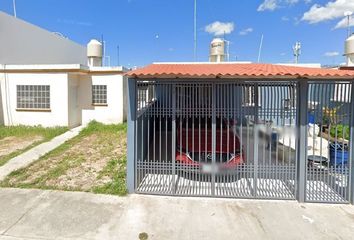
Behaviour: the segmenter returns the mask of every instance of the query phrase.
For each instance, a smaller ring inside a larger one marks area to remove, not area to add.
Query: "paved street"
[[[291,201],[265,201],[201,198],[190,198],[164,197],[140,195],[131,195],[127,197],[119,197],[86,193],[33,190],[9,189],[0,189],[0,240],[35,239],[116,239],[139,240],[139,235],[153,239],[181,239],[185,240],[192,239],[296,239],[353,239],[354,233],[354,207],[349,205],[301,204]]]

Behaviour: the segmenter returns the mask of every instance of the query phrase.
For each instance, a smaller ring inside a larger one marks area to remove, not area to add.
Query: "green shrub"
[[[350,129],[348,125],[344,125],[341,124],[337,125],[331,126],[330,133],[331,137],[338,138],[342,138],[348,140],[350,139]]]

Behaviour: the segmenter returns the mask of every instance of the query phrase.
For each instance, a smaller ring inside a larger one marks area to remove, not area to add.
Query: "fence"
[[[128,180],[129,189],[139,193],[187,196],[199,196],[274,199],[295,199],[312,202],[333,202],[348,203],[352,197],[351,185],[351,140],[352,107],[351,82],[261,81],[182,80],[178,81],[166,80],[135,80],[131,79],[129,83],[130,95],[130,120],[129,145]]]

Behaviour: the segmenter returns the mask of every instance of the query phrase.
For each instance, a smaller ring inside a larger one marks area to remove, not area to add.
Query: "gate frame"
[[[297,119],[296,124],[298,134],[297,141],[297,152],[296,179],[297,189],[295,193],[295,199],[301,203],[306,202],[306,191],[307,173],[306,169],[307,159],[307,126],[308,118],[307,114],[308,108],[308,95],[309,84],[312,80],[301,78],[290,78],[278,80],[274,79],[268,79],[271,81],[278,82],[296,82],[298,94],[301,92],[301,97],[297,97]],[[136,189],[136,126],[136,97],[137,93],[136,86],[136,81],[141,79],[132,78],[128,78],[127,91],[128,95],[127,100],[127,120],[128,124],[127,141],[127,187],[128,193],[135,193]],[[315,82],[322,83],[335,83],[338,81],[348,81],[351,85],[350,122],[350,151],[349,160],[350,164],[349,187],[349,204],[354,204],[354,115],[354,80],[342,78],[344,79],[334,79],[330,80],[326,79],[316,79]],[[213,79],[201,79],[166,79],[166,81],[184,81],[188,82],[209,81],[215,85],[216,82],[221,80]],[[225,82],[232,82],[236,80],[240,82],[253,82],[255,85],[263,80],[257,79],[243,79],[231,78],[229,79],[221,79]],[[213,121],[212,130],[214,134],[216,130],[215,121]],[[153,78],[143,79],[141,80],[151,81],[158,80]],[[176,124],[175,114],[172,123]],[[213,161],[215,161],[215,152],[214,154]],[[175,109],[175,99],[173,105]],[[213,148],[216,143],[213,142]],[[174,87],[172,91],[176,91]]]
[[[350,152],[349,158],[350,168],[349,185],[349,202],[354,205],[354,115],[353,117],[354,111],[354,81],[350,81],[351,85],[351,96],[350,115],[350,139],[351,139],[349,148]]]
[[[308,82],[305,80],[297,81],[298,85],[298,93],[302,93],[301,97],[297,97],[297,121],[298,135],[297,139],[298,143],[297,144],[297,180],[297,190],[296,199],[301,203],[306,202],[306,189],[307,173],[306,169],[307,155],[307,127],[308,121],[307,117],[308,107]]]

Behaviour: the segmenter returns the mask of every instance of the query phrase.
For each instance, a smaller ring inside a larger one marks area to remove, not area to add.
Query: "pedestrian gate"
[[[139,193],[189,196],[202,196],[244,198],[297,199],[302,184],[306,201],[333,202],[349,202],[350,162],[348,158],[349,137],[344,135],[349,133],[351,90],[351,83],[330,84],[326,83],[306,83],[306,87],[300,88],[298,81],[275,82],[255,81],[205,81],[135,80],[135,116],[134,127],[135,191]],[[301,135],[299,114],[307,114],[306,135]],[[301,103],[299,96],[308,99],[306,106],[299,107]],[[303,170],[299,162],[302,158],[306,160]],[[332,155],[337,156],[337,160],[331,160]],[[306,90],[303,97],[299,90]],[[325,124],[329,129],[323,131]],[[347,156],[347,161],[342,160]],[[298,171],[304,171],[303,175]]]

